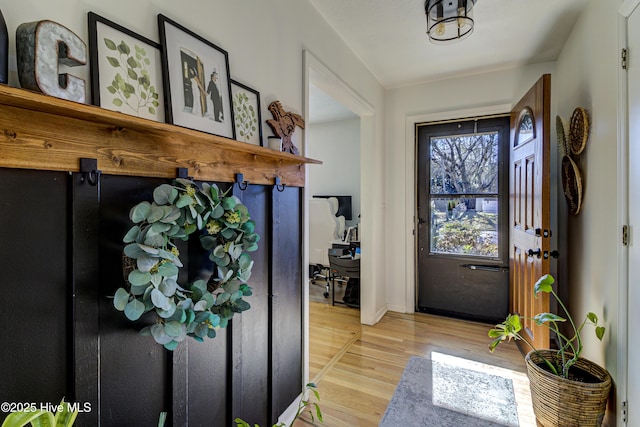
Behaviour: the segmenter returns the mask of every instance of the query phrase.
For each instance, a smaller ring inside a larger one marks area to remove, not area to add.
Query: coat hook
[[[235,176],[235,183],[238,184],[238,188],[242,191],[246,190],[248,186],[249,182],[250,181],[244,181],[244,177],[242,173],[237,173]]]
[[[280,177],[276,176],[274,179],[274,186],[277,190],[279,192],[283,192],[286,184],[281,184],[281,182]]]
[[[188,168],[184,168],[180,167],[178,168],[176,168],[176,172],[177,178],[180,178],[193,180],[193,178],[189,176],[188,172]]]
[[[91,186],[97,186],[99,182],[101,174],[101,170],[97,170],[97,159],[85,158],[80,158],[80,171],[82,175],[82,181],[86,180]]]

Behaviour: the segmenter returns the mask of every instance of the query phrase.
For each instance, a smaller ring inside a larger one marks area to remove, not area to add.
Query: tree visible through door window
[[[430,252],[435,253],[494,257],[499,257],[498,208],[498,168],[499,134],[494,132],[431,137],[430,144],[429,186],[431,215]]]

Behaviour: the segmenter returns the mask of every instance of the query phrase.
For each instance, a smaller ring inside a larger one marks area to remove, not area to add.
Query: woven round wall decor
[[[560,116],[558,114],[556,117],[556,130],[558,149],[561,158],[564,156],[569,154],[570,150],[567,142],[569,139],[569,126],[567,121]]]
[[[562,181],[564,193],[569,207],[569,211],[576,216],[580,212],[582,201],[582,181],[581,174],[575,162],[567,155],[563,156],[561,165],[562,171]]]
[[[570,120],[569,139],[569,143],[571,151],[574,155],[579,155],[584,149],[588,140],[589,128],[589,121],[587,111],[581,107],[577,107],[573,113]]]

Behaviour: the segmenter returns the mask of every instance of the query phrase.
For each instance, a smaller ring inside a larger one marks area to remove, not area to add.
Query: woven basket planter
[[[600,382],[591,383],[562,378],[553,374],[540,365],[544,363],[542,358],[532,350],[525,358],[530,386],[534,413],[539,424],[545,427],[561,426],[566,427],[574,427],[601,426],[604,416],[611,384],[611,378],[608,372],[595,363],[583,358],[579,358],[574,367],[591,375]],[[553,358],[558,352],[554,350],[540,350],[539,352],[546,358]]]

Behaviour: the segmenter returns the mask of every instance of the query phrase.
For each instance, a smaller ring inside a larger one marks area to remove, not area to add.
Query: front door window
[[[475,133],[444,136],[435,136],[430,138],[430,211],[431,215],[430,252],[441,254],[470,255],[497,258],[499,254],[498,170],[499,133],[495,131],[479,134]]]

